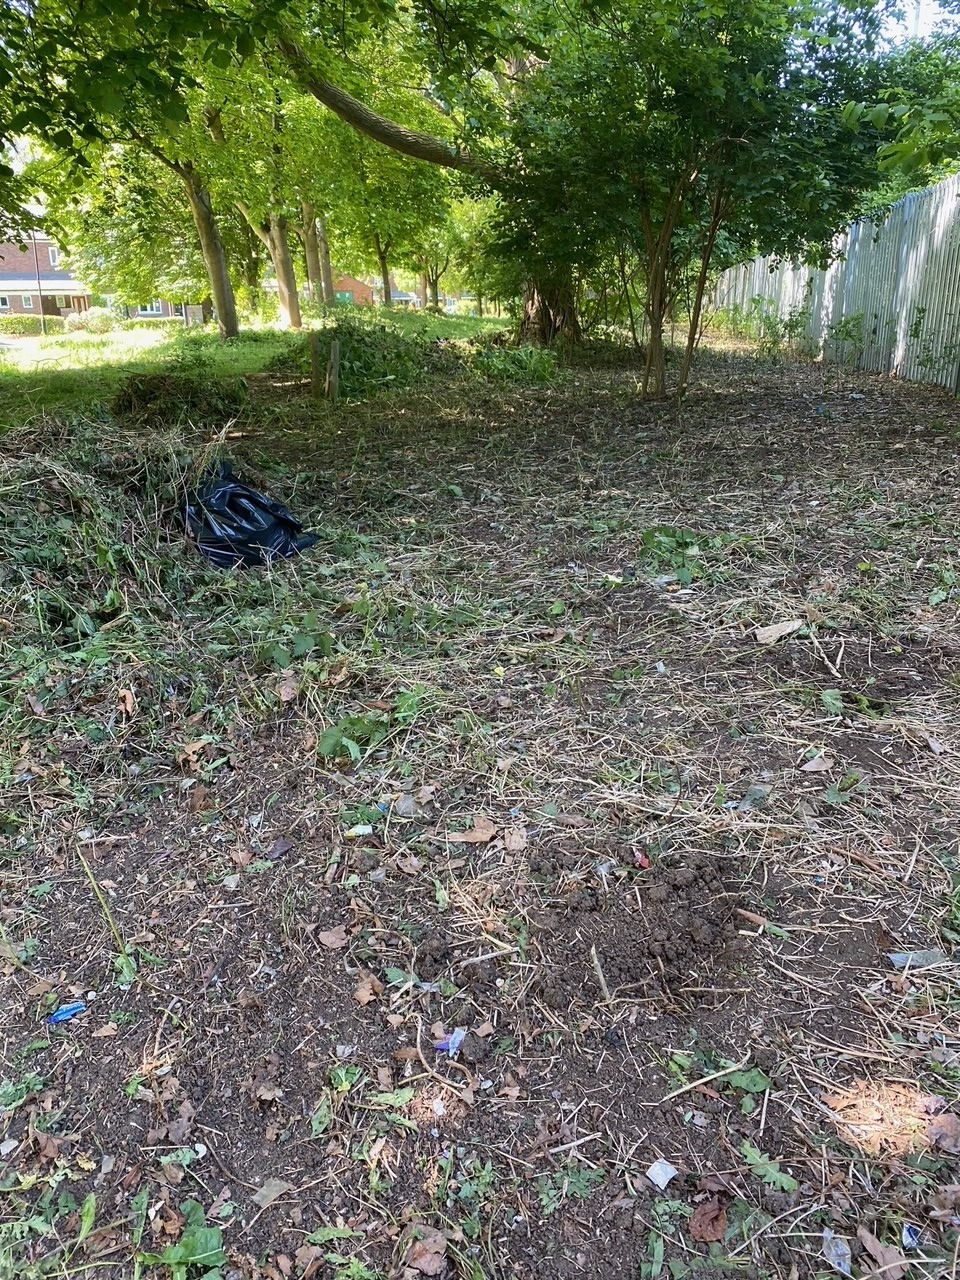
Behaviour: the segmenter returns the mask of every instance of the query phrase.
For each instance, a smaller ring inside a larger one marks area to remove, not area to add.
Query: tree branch
[[[318,74],[303,49],[292,40],[282,37],[277,41],[280,52],[297,75],[301,85],[320,102],[353,128],[385,146],[412,158],[444,167],[473,173],[494,185],[502,184],[503,176],[498,171],[478,160],[465,151],[437,137],[408,129],[372,110],[349,93]]]
[[[269,250],[271,246],[269,234],[267,228],[256,220],[249,207],[244,201],[236,200],[235,206],[247,222],[250,228],[258,238]]]

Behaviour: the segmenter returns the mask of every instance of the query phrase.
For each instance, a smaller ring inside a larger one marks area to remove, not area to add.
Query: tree
[[[648,337],[646,384],[655,394],[664,390],[663,325],[676,294],[678,274],[695,269],[698,291],[718,245],[770,227],[771,213],[780,211],[793,231],[802,212],[828,212],[815,220],[817,235],[846,208],[860,177],[855,146],[835,128],[837,90],[865,61],[875,25],[869,3],[796,4],[781,0],[667,0],[662,3],[533,0],[509,11],[497,0],[466,0],[454,8],[420,0],[401,10],[382,0],[350,5],[313,4],[306,24],[293,0],[270,0],[252,13],[237,0],[198,0],[187,9],[169,0],[142,0],[134,22],[110,0],[89,0],[65,22],[65,0],[37,0],[27,40],[19,9],[0,20],[0,57],[21,107],[15,128],[49,124],[49,90],[64,81],[61,54],[87,78],[58,105],[58,145],[75,146],[106,118],[126,118],[125,89],[182,124],[199,67],[231,68],[259,57],[342,120],[353,150],[350,240],[377,258],[387,282],[391,257],[407,254],[411,238],[405,212],[431,208],[428,178],[410,177],[409,199],[396,197],[388,213],[381,175],[402,156],[427,163],[396,174],[457,170],[500,195],[498,238],[501,258],[525,278],[524,332],[542,340],[579,337],[581,281],[604,260],[640,262]],[[178,164],[207,177],[196,159],[179,152]],[[836,152],[825,160],[814,153],[827,142]],[[93,68],[108,83],[105,92],[93,85]],[[797,244],[815,237],[807,230],[792,237]]]
[[[207,294],[206,275],[190,214],[184,205],[182,184],[156,159],[136,148],[116,145],[91,149],[81,182],[65,181],[61,166],[45,165],[45,174],[35,175],[47,209],[61,233],[75,271],[95,293],[115,295],[121,303],[132,304],[158,297],[193,300]]]

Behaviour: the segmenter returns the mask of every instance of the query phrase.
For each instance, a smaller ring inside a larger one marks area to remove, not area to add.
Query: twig
[[[603,1003],[608,1004],[612,1003],[611,995],[601,967],[595,944],[590,947],[590,958],[604,997]]]
[[[657,1103],[653,1103],[648,1105],[660,1105],[695,1089],[703,1085],[732,1074],[745,1068],[750,1060],[749,1052],[741,1062],[705,1076],[681,1087],[667,1095]]]

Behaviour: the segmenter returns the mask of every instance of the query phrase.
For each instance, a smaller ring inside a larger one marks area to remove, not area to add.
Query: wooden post
[[[326,380],[326,397],[336,403],[339,397],[339,375],[340,345],[338,339],[333,339],[331,343]]]
[[[322,377],[322,371],[320,347],[320,334],[316,329],[309,332],[309,340],[311,367],[311,385],[312,395],[318,399],[322,396],[324,388]]]

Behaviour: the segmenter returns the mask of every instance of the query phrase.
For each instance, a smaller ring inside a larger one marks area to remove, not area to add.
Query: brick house
[[[373,305],[375,301],[374,292],[370,285],[354,277],[345,275],[337,275],[334,279],[334,290],[337,301],[357,305]]]
[[[0,244],[0,315],[16,314],[61,316],[85,310],[91,305],[91,297],[85,286],[61,265],[61,251],[51,237],[39,231],[22,248],[14,243]]]
[[[123,312],[126,319],[158,319],[183,318],[185,304],[181,302],[172,302],[166,299],[154,299],[147,302],[142,302],[135,306],[123,306]],[[197,308],[190,307],[190,311]]]

